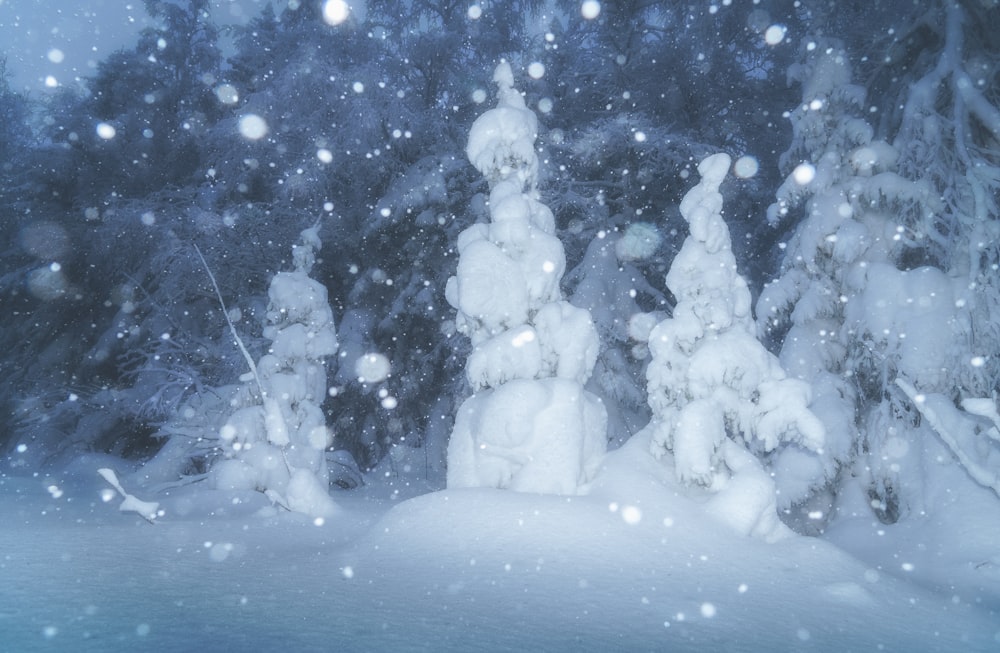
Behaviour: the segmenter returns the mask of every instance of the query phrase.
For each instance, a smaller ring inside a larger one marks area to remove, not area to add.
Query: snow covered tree
[[[933,265],[909,272],[905,284],[925,316],[911,305],[898,308],[910,320],[897,332],[920,339],[905,345],[910,363],[893,370],[897,386],[924,419],[922,441],[911,435],[910,449],[925,449],[917,445],[937,436],[972,479],[999,494],[997,479],[1000,475],[1000,445],[985,416],[995,412],[1000,383],[1000,253],[1000,48],[991,27],[1000,17],[996,3],[940,2],[920,6],[895,34],[890,60],[903,60],[919,51],[918,66],[892,66],[899,76],[891,88],[898,93],[885,99],[894,108],[883,118],[898,155],[898,169],[905,177],[925,179],[935,200],[923,211],[903,214],[899,234],[907,250],[900,266]],[[901,503],[913,513],[925,512],[925,490],[911,472]],[[963,419],[947,418],[950,411]]]
[[[796,215],[801,217],[787,246],[781,276],[765,286],[757,306],[763,336],[781,343],[781,362],[792,376],[810,383],[815,394],[814,408],[826,426],[827,440],[820,461],[826,483],[833,484],[842,468],[853,460],[860,435],[855,415],[860,401],[867,401],[848,360],[854,331],[846,314],[850,298],[863,291],[871,265],[891,262],[898,248],[891,206],[917,211],[927,189],[894,175],[895,152],[887,143],[875,139],[872,128],[860,116],[866,98],[864,89],[852,83],[850,62],[846,53],[837,41],[806,41],[802,51],[804,61],[789,69],[789,78],[802,84],[802,101],[789,115],[793,126],[793,143],[782,157],[782,166],[789,174],[768,211],[768,219],[774,226]],[[867,389],[870,400],[879,401],[880,389]],[[829,505],[821,507],[828,517]]]
[[[245,384],[230,402],[235,410],[220,430],[219,437],[226,451],[227,459],[216,463],[211,471],[216,487],[229,490],[259,490],[287,509],[320,517],[331,516],[337,508],[328,494],[328,473],[325,451],[332,441],[321,406],[327,394],[326,372],[323,359],[335,353],[338,345],[325,286],[308,277],[321,244],[316,226],[302,232],[301,243],[293,247],[294,271],[276,273],[270,284],[265,336],[272,341],[268,351],[255,366],[247,353],[253,383]]]
[[[447,301],[457,309],[456,329],[470,337],[473,347],[465,371],[475,393],[460,406],[448,447],[448,487],[500,487],[523,491],[574,494],[594,475],[606,447],[606,414],[602,403],[582,388],[592,373],[600,344],[589,313],[563,300],[559,284],[565,269],[565,256],[551,211],[539,200],[536,188],[539,162],[534,149],[538,121],[515,88],[510,64],[502,61],[493,75],[498,87],[498,106],[479,117],[472,127],[466,151],[468,158],[490,183],[490,224],[476,223],[460,234],[458,270],[447,284]]]
[[[731,164],[728,154],[711,155],[698,166],[702,179],[683,199],[680,209],[691,229],[667,276],[667,286],[678,300],[671,317],[654,326],[647,336],[651,357],[647,372],[649,402],[654,417],[642,434],[649,438],[652,453],[659,458],[669,452],[678,479],[719,493],[712,506],[743,532],[772,538],[779,530],[775,508],[798,500],[820,471],[806,463],[824,444],[824,427],[808,408],[811,393],[807,383],[786,376],[778,361],[756,338],[749,289],[737,271],[728,229],[722,217],[723,198],[718,190]],[[754,455],[767,463],[767,472]]]
[[[947,264],[939,245],[941,225],[932,226],[942,213],[954,213],[951,191],[934,192],[932,162],[919,169],[903,164],[900,149],[876,138],[872,127],[860,116],[867,98],[864,89],[851,83],[849,58],[839,42],[822,40],[805,42],[805,62],[790,69],[790,77],[802,83],[803,101],[791,115],[795,138],[782,163],[791,172],[768,216],[776,224],[799,210],[801,217],[788,245],[781,276],[764,288],[758,306],[762,332],[781,344],[781,361],[793,376],[809,381],[815,392],[814,408],[826,426],[828,437],[822,461],[832,492],[843,494],[843,485],[860,478],[863,494],[882,520],[892,522],[909,513],[923,513],[924,457],[930,455],[926,439],[933,436],[921,422],[920,409],[901,389],[917,386],[922,392],[964,396],[974,386],[975,398],[991,391],[976,364],[986,340],[967,349],[977,331],[966,309],[978,284],[962,274],[946,274]],[[915,152],[935,143],[930,137],[896,142]],[[955,215],[946,229],[954,238],[963,219]],[[912,119],[907,125],[927,129],[930,118]],[[829,515],[830,498],[821,509]]]

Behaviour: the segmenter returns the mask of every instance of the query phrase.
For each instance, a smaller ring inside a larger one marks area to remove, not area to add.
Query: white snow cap
[[[481,115],[474,123],[470,131],[466,152],[470,161],[492,186],[517,170],[521,181],[533,189],[537,180],[537,158],[534,147],[538,129],[536,115],[526,107],[523,97],[514,87],[513,74],[509,64],[504,61],[497,67],[493,78],[498,86],[498,102],[497,107]]]

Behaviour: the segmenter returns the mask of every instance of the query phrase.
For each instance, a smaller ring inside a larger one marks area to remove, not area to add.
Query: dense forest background
[[[194,478],[206,472],[219,452],[206,399],[247,372],[226,320],[231,320],[254,360],[264,354],[268,282],[293,266],[292,245],[315,224],[323,245],[311,274],[328,289],[341,349],[327,363],[331,389],[322,406],[343,468],[333,475],[342,486],[360,481],[353,471],[421,459],[421,474],[443,483],[444,454],[458,404],[472,392],[462,371],[472,345],[457,330],[444,290],[457,265],[456,241],[463,228],[487,218],[487,184],[463,154],[473,120],[494,104],[493,69],[508,60],[539,125],[540,194],[554,214],[567,261],[565,296],[592,312],[602,345],[590,388],[608,408],[612,448],[650,421],[646,383],[647,347],[630,335],[629,320],[638,313],[668,316],[677,301],[663,280],[689,229],[677,207],[705,155],[724,151],[744,165],[721,186],[736,260],[754,298],[759,336],[792,375],[811,384],[815,411],[833,435],[800,502],[828,501],[850,482],[860,485],[880,519],[894,521],[921,509],[917,458],[927,442],[941,442],[979,484],[997,489],[1000,451],[985,400],[1000,393],[1000,41],[995,32],[1000,10],[993,0],[862,2],[811,0],[738,3],[605,2],[588,18],[578,2],[367,1],[364,11],[332,26],[318,2],[291,2],[221,34],[204,0],[143,0],[158,26],[144,31],[136,45],[107,57],[83,86],[36,98],[13,92],[0,68],[0,205],[3,251],[0,272],[0,451],[7,467],[31,472],[96,451],[145,462],[171,441],[183,451],[167,476]],[[357,376],[356,360],[373,351],[389,359],[392,374],[375,382]],[[644,234],[652,249],[633,255],[615,243]],[[905,339],[923,324],[935,337]],[[806,164],[814,183],[795,182]],[[943,400],[929,416],[924,398]],[[209,269],[226,301],[221,308]]]

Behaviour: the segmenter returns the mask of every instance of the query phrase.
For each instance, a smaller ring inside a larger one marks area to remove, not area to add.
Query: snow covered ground
[[[0,477],[0,651],[278,651],[317,650],[360,651],[493,651],[992,651],[1000,649],[1000,529],[996,515],[957,515],[956,522],[976,525],[961,533],[911,520],[901,533],[860,519],[831,535],[843,548],[819,539],[794,536],[770,543],[735,535],[729,527],[706,516],[698,494],[675,483],[668,467],[654,460],[637,440],[610,454],[586,496],[565,497],[477,488],[431,492],[400,477],[372,478],[365,488],[335,495],[343,512],[322,522],[272,508],[260,493],[238,495],[189,487],[155,496],[165,513],[154,525],[100,498],[107,485],[85,460],[60,477]],[[857,558],[843,552],[852,542]]]

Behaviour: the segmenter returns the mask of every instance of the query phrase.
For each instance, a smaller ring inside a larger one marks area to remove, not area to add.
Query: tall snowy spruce
[[[678,301],[671,317],[654,326],[647,337],[651,358],[647,371],[648,400],[654,416],[642,435],[649,438],[652,454],[672,460],[678,481],[706,487],[714,494],[708,508],[741,532],[769,539],[784,533],[775,508],[795,500],[810,483],[808,476],[817,473],[816,467],[804,463],[823,447],[824,429],[809,407],[810,389],[805,382],[787,377],[777,359],[756,339],[749,288],[737,271],[728,229],[722,217],[723,198],[718,190],[731,164],[728,154],[716,154],[705,159],[698,168],[702,180],[683,199],[679,208],[691,230],[667,275],[666,284]],[[798,464],[784,464],[787,457]]]
[[[215,464],[211,471],[215,485],[221,489],[262,491],[277,504],[290,510],[320,517],[331,516],[337,509],[328,492],[328,474],[325,452],[332,439],[320,406],[327,392],[326,372],[323,359],[335,353],[338,347],[333,318],[325,286],[308,276],[321,245],[317,226],[302,231],[300,244],[293,246],[294,271],[277,273],[271,281],[264,336],[272,341],[268,351],[251,370],[251,377],[231,401],[235,409],[219,433],[227,458]]]
[[[497,487],[529,492],[576,494],[593,476],[605,452],[607,416],[602,402],[584,389],[598,356],[599,340],[589,312],[564,301],[559,285],[565,269],[565,253],[556,233],[553,213],[539,200],[537,185],[538,161],[534,147],[538,122],[515,87],[510,65],[502,61],[492,77],[498,86],[498,106],[477,118],[470,133],[466,151],[471,162],[489,182],[489,224],[476,223],[461,233],[458,243],[460,256],[456,275],[448,280],[446,293],[449,303],[457,309],[456,328],[473,342],[465,373],[475,393],[460,406],[449,444],[447,480],[448,487]]]
[[[942,468],[936,461],[948,459],[928,426],[943,423],[924,415],[924,397],[948,396],[955,405],[970,392],[989,392],[986,384],[967,383],[978,352],[967,350],[976,339],[966,310],[977,283],[932,266],[933,231],[922,224],[945,209],[948,193],[938,193],[911,168],[909,179],[898,174],[898,148],[874,137],[874,130],[861,116],[865,108],[866,90],[852,83],[849,57],[837,40],[806,43],[804,61],[790,69],[789,76],[802,84],[802,103],[792,112],[793,144],[782,160],[790,173],[768,215],[775,224],[792,214],[800,216],[797,228],[789,240],[780,276],[764,287],[757,307],[763,333],[781,343],[780,360],[792,376],[809,382],[816,396],[814,407],[829,434],[821,465],[834,494],[812,508],[856,512],[869,504],[881,520],[892,523],[908,514],[925,514],[927,471]],[[991,479],[981,483],[995,488],[996,451],[982,445],[978,462],[973,441],[985,446],[990,438],[976,436],[978,416],[969,415],[954,437],[942,436],[974,477]],[[942,416],[939,404],[932,412]]]

